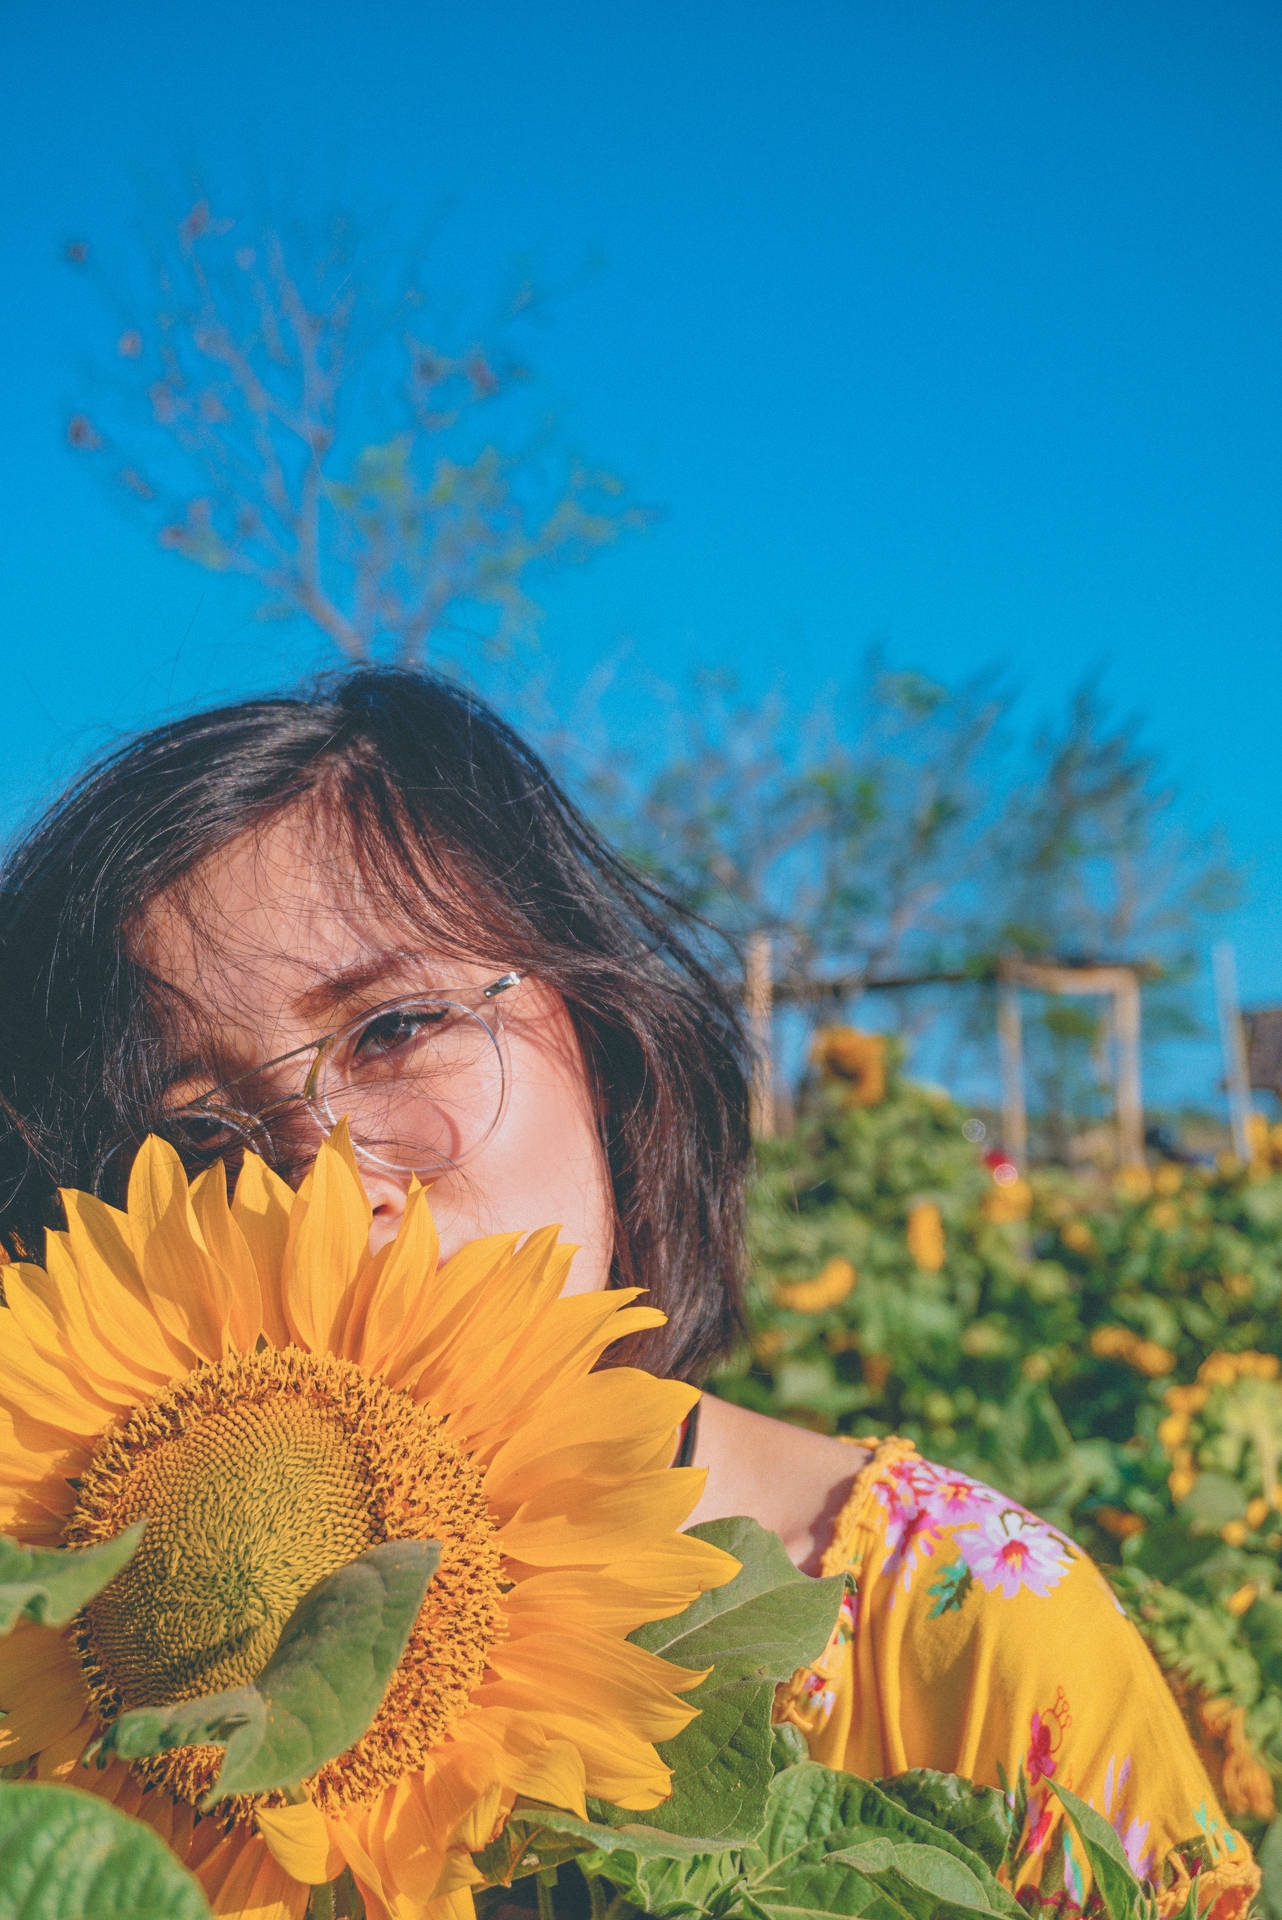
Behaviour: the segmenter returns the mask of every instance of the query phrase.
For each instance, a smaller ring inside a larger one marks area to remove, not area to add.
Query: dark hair
[[[617,1209],[612,1285],[644,1285],[669,1322],[621,1355],[664,1373],[697,1378],[739,1330],[743,1187],[749,1150],[744,1037],[736,1007],[697,952],[697,930],[679,908],[605,846],[528,746],[479,700],[436,676],[372,668],[287,696],[216,708],[146,733],[89,771],[18,846],[0,885],[0,1228],[9,1244],[38,1257],[43,1227],[60,1223],[57,1185],[89,1186],[113,1142],[145,1130],[165,1060],[165,994],[136,952],[137,925],[147,906],[230,840],[302,801],[346,833],[364,883],[448,954],[486,956],[537,975],[563,994],[587,1062]]]

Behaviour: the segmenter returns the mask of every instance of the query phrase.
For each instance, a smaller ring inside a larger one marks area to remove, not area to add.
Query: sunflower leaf
[[[780,1917],[804,1911],[811,1916],[893,1914],[920,1920],[957,1920],[974,1915],[1018,1916],[1022,1911],[982,1859],[955,1836],[898,1803],[876,1785],[807,1761],[776,1776],[769,1793],[767,1815],[757,1839],[743,1853],[744,1904],[763,1914]]]
[[[714,1669],[691,1698],[699,1714],[682,1733],[659,1749],[666,1764],[675,1769],[672,1797],[647,1815],[650,1826],[680,1834],[696,1834],[719,1846],[750,1838],[760,1826],[773,1773],[771,1714],[776,1684],[821,1655],[833,1631],[844,1590],[842,1577],[816,1580],[798,1572],[777,1537],[747,1518],[734,1518],[694,1527],[691,1533],[722,1548],[741,1562],[741,1571],[729,1584],[703,1594],[680,1616],[644,1625],[631,1636],[635,1643],[682,1666]],[[616,1825],[618,1817],[602,1810],[602,1817]]]
[[[898,1920],[971,1920],[980,1915],[1016,1920],[1022,1909],[996,1879],[992,1866],[957,1836],[901,1803],[882,1787],[805,1760],[774,1776],[759,1829],[749,1843],[729,1848],[636,1823],[608,1828],[548,1809],[519,1808],[511,1823],[526,1850],[523,1871],[565,1868],[606,1885],[658,1920],[728,1911],[762,1920],[837,1920],[837,1916],[896,1916]],[[922,1792],[954,1819],[969,1797],[966,1784],[936,1776],[922,1784]]]
[[[109,1758],[132,1759],[182,1745],[223,1745],[227,1753],[205,1806],[231,1795],[262,1792],[294,1784],[312,1774],[359,1739],[376,1716],[441,1556],[438,1543],[406,1540],[383,1543],[322,1580],[305,1595],[286,1622],[273,1656],[253,1683],[163,1708],[139,1708],[121,1715],[87,1756],[104,1765]]]
[[[0,1535],[0,1633],[9,1633],[21,1617],[47,1626],[64,1626],[129,1563],[141,1539],[145,1522],[139,1522],[109,1541],[81,1549],[30,1549]]]
[[[0,1912],[5,1920],[107,1920],[108,1916],[129,1916],[129,1920],[210,1920],[210,1909],[199,1886],[150,1827],[130,1818],[94,1794],[47,1783],[0,1784]]]
[[[1078,1834],[1095,1882],[1095,1887],[1109,1920],[1129,1920],[1141,1910],[1143,1891],[1131,1868],[1117,1833],[1104,1816],[1052,1779],[1045,1783],[1060,1801]]]

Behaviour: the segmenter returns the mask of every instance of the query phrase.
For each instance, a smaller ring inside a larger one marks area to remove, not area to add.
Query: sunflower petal
[[[353,1291],[347,1318],[337,1349],[371,1372],[385,1372],[387,1360],[404,1338],[406,1329],[415,1327],[421,1319],[425,1290],[432,1286],[439,1258],[439,1240],[425,1190],[417,1180],[412,1180],[406,1198],[402,1220],[395,1238],[373,1259],[369,1260]]]
[[[634,1368],[614,1368],[604,1373],[591,1374],[547,1410],[533,1434],[514,1435],[496,1453],[486,1473],[487,1496],[498,1512],[535,1492],[541,1482],[609,1475],[614,1480],[669,1465],[680,1423],[700,1397],[698,1389],[680,1381],[658,1381]]]
[[[86,1309],[96,1316],[103,1343],[119,1347],[162,1380],[171,1379],[188,1368],[197,1355],[189,1339],[166,1328],[148,1298],[136,1249],[136,1237],[128,1216],[91,1195],[64,1188],[61,1197],[67,1221],[66,1230],[47,1235],[46,1263],[53,1272],[69,1268],[86,1297]]]
[[[695,1688],[707,1674],[683,1669],[637,1646],[596,1633],[533,1634],[494,1647],[490,1662],[497,1681],[486,1681],[479,1691],[496,1704],[529,1709],[535,1699],[556,1699],[558,1711],[614,1720],[650,1741],[671,1739],[692,1721],[698,1709],[675,1697],[677,1691]]]
[[[499,1528],[499,1542],[508,1557],[531,1566],[553,1566],[571,1563],[600,1566],[619,1560],[636,1537],[675,1531],[694,1509],[706,1481],[706,1469],[673,1468],[634,1476],[622,1481],[565,1481],[542,1489]]]
[[[518,1582],[507,1599],[507,1614],[512,1634],[537,1627],[569,1629],[576,1625],[627,1635],[643,1622],[666,1618],[684,1610],[702,1592],[726,1584],[739,1570],[739,1561],[708,1543],[684,1535],[668,1544],[632,1554],[626,1562],[597,1569],[559,1568],[532,1573]]]
[[[349,1159],[328,1140],[321,1147],[314,1165],[301,1186],[291,1216],[283,1259],[282,1304],[290,1338],[311,1351],[328,1351],[337,1317],[367,1252],[373,1211]]]
[[[192,1207],[209,1253],[225,1274],[232,1292],[232,1312],[229,1329],[232,1346],[239,1352],[250,1352],[262,1331],[262,1306],[258,1274],[250,1248],[229,1204],[226,1178],[221,1164],[204,1171],[191,1185],[190,1195]]]
[[[255,1818],[258,1832],[274,1859],[295,1880],[311,1885],[323,1884],[335,1878],[342,1869],[342,1853],[332,1838],[324,1816],[315,1802],[308,1800],[299,1804],[258,1808]]]
[[[281,1306],[281,1275],[296,1194],[258,1155],[246,1154],[236,1185],[231,1205],[232,1218],[241,1231],[258,1273],[264,1333],[270,1344],[280,1348],[289,1344],[290,1335]]]
[[[129,1182],[129,1213],[141,1250],[141,1268],[147,1293],[157,1315],[170,1330],[187,1339],[201,1358],[215,1362],[231,1351],[230,1328],[236,1307],[231,1284],[207,1251],[194,1212],[182,1163],[173,1147],[150,1135],[136,1155]]]
[[[111,1417],[155,1390],[157,1379],[105,1347],[90,1324],[78,1275],[21,1264],[6,1269],[5,1298],[15,1324],[23,1330],[33,1350],[57,1370],[80,1382],[82,1391]]]
[[[302,1920],[309,1898],[307,1886],[289,1877],[260,1838],[240,1826],[234,1827],[195,1872],[217,1920]]]

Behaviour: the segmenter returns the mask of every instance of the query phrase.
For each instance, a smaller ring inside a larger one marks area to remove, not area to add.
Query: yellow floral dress
[[[867,1441],[873,1456],[857,1477],[824,1559],[824,1574],[848,1573],[854,1582],[824,1657],[781,1689],[775,1716],[801,1728],[813,1758],[872,1780],[917,1767],[944,1770],[985,1785],[1013,1787],[1022,1773],[1027,1792],[1026,1812],[1011,1878],[1014,1893],[1033,1893],[1069,1917],[1094,1911],[1089,1868],[1048,1780],[1064,1785],[1110,1820],[1136,1873],[1158,1887],[1161,1914],[1178,1912],[1198,1868],[1200,1911],[1219,1920],[1246,1913],[1260,1878],[1245,1841],[1225,1821],[1162,1673],[1098,1569],[1069,1539],[994,1490],[921,1459],[907,1440]]]

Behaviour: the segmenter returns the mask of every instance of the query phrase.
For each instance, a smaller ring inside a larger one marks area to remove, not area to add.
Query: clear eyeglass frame
[[[440,1175],[463,1161],[489,1138],[499,1121],[507,1098],[507,1064],[502,1039],[502,998],[526,977],[511,969],[481,986],[442,988],[385,1001],[331,1031],[256,1066],[178,1108],[161,1114],[152,1130],[172,1140],[192,1172],[193,1160],[207,1167],[253,1151],[282,1171],[282,1158],[271,1125],[285,1115],[304,1109],[323,1138],[329,1136],[344,1117],[349,1117],[354,1150],[365,1162],[390,1172]],[[403,1158],[389,1158],[364,1141],[345,1109],[336,1111],[334,1065],[338,1060],[358,1057],[362,1036],[391,1016],[426,1009],[457,1013],[470,1023],[469,1036],[488,1051],[484,1062],[488,1073],[486,1112],[473,1116],[462,1147],[447,1156],[418,1155],[415,1165]],[[309,1054],[313,1056],[302,1087],[259,1107],[239,1106],[234,1097],[239,1087]],[[111,1160],[137,1141],[122,1140],[114,1144],[100,1164],[95,1184],[100,1190]],[[207,1127],[204,1143],[194,1144],[194,1128]],[[180,1137],[191,1128],[185,1153]]]

